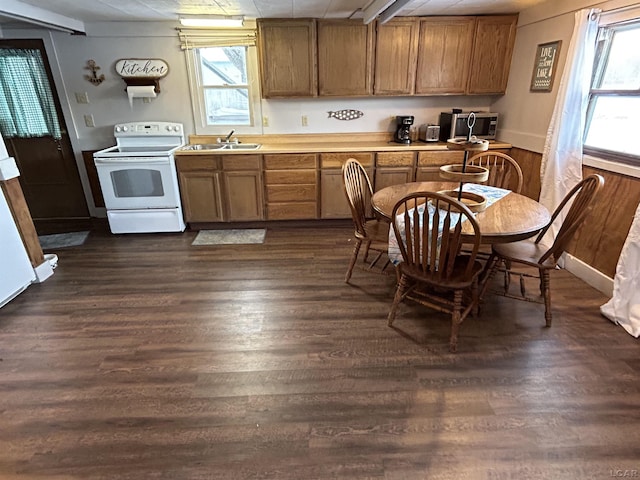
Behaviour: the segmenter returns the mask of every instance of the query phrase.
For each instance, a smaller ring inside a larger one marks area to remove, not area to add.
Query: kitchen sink
[[[261,144],[245,143],[217,143],[215,144],[197,144],[187,145],[182,148],[182,150],[191,151],[220,150],[255,150],[261,147]]]

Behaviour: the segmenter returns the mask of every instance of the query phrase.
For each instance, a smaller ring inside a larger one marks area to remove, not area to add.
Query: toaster
[[[440,125],[424,124],[419,127],[419,140],[426,142],[437,142],[439,139],[440,129]]]

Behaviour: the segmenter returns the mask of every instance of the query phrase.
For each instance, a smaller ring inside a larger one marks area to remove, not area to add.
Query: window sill
[[[640,166],[636,166],[607,160],[588,155],[583,155],[583,165],[628,176],[638,178],[640,178]]]

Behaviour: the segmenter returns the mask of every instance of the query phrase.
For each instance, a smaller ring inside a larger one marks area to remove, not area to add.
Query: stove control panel
[[[181,123],[165,122],[131,122],[133,123],[119,124],[114,125],[114,136],[119,137],[161,136],[181,136],[183,133],[183,127]]]

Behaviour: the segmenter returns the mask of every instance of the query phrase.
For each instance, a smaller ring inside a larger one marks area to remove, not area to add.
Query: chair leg
[[[479,299],[483,299],[487,290],[489,285],[497,272],[500,260],[496,255],[492,253],[488,259],[482,274],[483,278],[481,282],[481,287],[479,297]]]
[[[345,278],[345,283],[348,283],[352,274],[353,269],[357,260],[359,252],[362,242],[360,239],[356,239],[356,240],[350,261],[347,272]]]
[[[388,315],[388,326],[392,326],[395,319],[397,308],[403,297],[408,283],[407,278],[403,275],[401,275],[397,286],[392,305],[390,311]]]
[[[472,308],[471,313],[474,318],[478,316],[479,310],[479,292],[478,279],[476,278],[473,283],[471,287],[472,300]]]
[[[371,241],[366,241],[364,245],[365,247],[363,254],[363,262],[367,262]]]
[[[545,308],[545,316],[546,326],[550,328],[552,321],[551,303],[550,280],[550,275],[548,270],[544,269],[539,269],[542,287],[542,292],[544,300]]]
[[[451,331],[449,351],[454,354],[457,350],[457,346],[458,334],[461,322],[462,296],[462,290],[456,290],[454,294]]]

